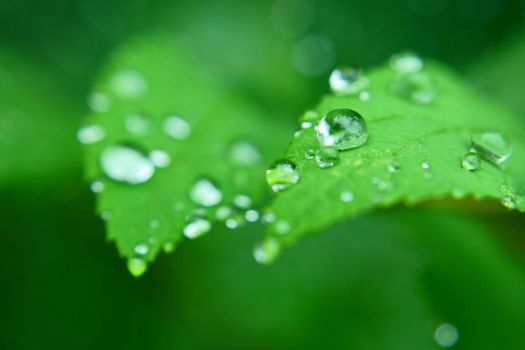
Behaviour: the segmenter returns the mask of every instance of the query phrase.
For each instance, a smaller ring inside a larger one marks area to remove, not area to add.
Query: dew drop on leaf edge
[[[367,88],[368,88],[369,84],[369,80],[364,74],[362,70],[354,67],[341,67],[333,70],[329,78],[329,84],[332,91],[337,95],[356,95]]]
[[[300,178],[299,172],[295,163],[289,160],[283,160],[279,160],[273,163],[271,167],[266,171],[266,179],[271,188],[275,192],[279,192],[291,188],[299,182]]]
[[[133,257],[135,258],[129,258],[127,261],[127,267],[129,272],[135,277],[139,277],[143,275],[147,270],[148,264],[141,258]]]
[[[272,237],[267,237],[260,243],[255,246],[253,253],[255,260],[260,264],[264,265],[268,265],[272,263],[276,259],[279,254],[281,249],[280,244],[278,240]]]
[[[495,130],[490,130],[475,134],[472,138],[472,147],[486,160],[496,165],[502,164],[510,158],[512,151],[512,147],[510,142],[502,132]]]

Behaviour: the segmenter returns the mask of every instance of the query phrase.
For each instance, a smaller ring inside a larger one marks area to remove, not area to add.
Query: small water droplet
[[[265,224],[269,224],[275,222],[276,218],[276,217],[275,213],[271,212],[266,212],[262,217],[262,222]]]
[[[259,220],[260,215],[258,211],[253,209],[251,210],[246,211],[245,216],[246,221],[251,223],[256,222]]]
[[[88,125],[90,126],[85,126],[79,129],[77,133],[77,138],[80,143],[86,145],[90,145],[103,140],[106,136],[105,130],[102,126],[98,125]]]
[[[135,277],[139,277],[143,275],[147,270],[147,264],[143,259],[139,258],[131,258],[127,260],[127,267],[129,272]]]
[[[169,154],[161,150],[154,150],[150,152],[149,157],[149,158],[155,167],[160,168],[164,168],[168,167],[171,163],[171,158]]]
[[[134,251],[137,255],[143,256],[148,254],[149,252],[149,247],[147,244],[143,243],[140,243],[136,245],[135,244]]]
[[[129,133],[139,136],[147,135],[151,130],[151,123],[149,119],[145,116],[140,114],[131,114],[126,116],[124,120],[124,126]]]
[[[332,91],[337,95],[356,95],[358,94],[369,86],[369,80],[360,69],[352,67],[342,67],[334,70],[331,74],[329,80],[330,87]]]
[[[477,152],[469,152],[463,157],[461,165],[462,165],[463,170],[464,169],[468,171],[474,171],[480,169],[481,165],[481,161],[479,156]]]
[[[387,169],[390,173],[394,173],[398,172],[401,168],[400,164],[396,162],[392,162],[387,165]]]
[[[352,192],[348,191],[343,191],[340,195],[340,200],[345,203],[352,202],[354,198],[354,194]]]
[[[436,328],[434,335],[434,338],[437,344],[442,347],[451,347],[457,343],[459,337],[459,333],[456,327],[450,324],[443,324]]]
[[[246,209],[252,206],[252,199],[248,196],[247,195],[239,194],[234,197],[233,200],[234,205],[240,208]]]
[[[340,150],[345,150],[359,147],[367,141],[368,135],[366,122],[360,114],[353,110],[347,109],[336,109],[328,113],[320,122],[317,128],[317,137],[319,142],[322,147],[334,147]]]
[[[232,215],[232,210],[230,207],[222,206],[216,209],[215,218],[220,221],[224,221],[229,217]]]
[[[166,241],[165,241],[162,246],[164,252],[168,254],[173,252],[174,251],[176,246],[174,241],[170,240]]]
[[[308,129],[312,127],[314,124],[313,122],[309,121],[305,121],[301,122],[301,127],[304,131],[304,129]]]
[[[112,216],[111,212],[107,211],[102,211],[100,214],[100,218],[104,221],[109,221],[112,217]]]
[[[187,223],[183,230],[183,235],[190,239],[195,239],[205,234],[211,230],[211,222],[204,217],[199,213],[195,213],[189,215],[187,219]]]
[[[512,151],[511,143],[503,133],[495,130],[491,130],[476,134],[472,138],[472,147],[486,160],[496,165],[502,164],[510,158]]]
[[[366,102],[370,100],[372,96],[370,92],[367,90],[363,91],[359,94],[359,99],[364,102]]]
[[[515,196],[508,194],[503,197],[501,201],[504,206],[509,209],[515,209],[517,206]]]
[[[222,201],[223,197],[222,193],[216,185],[209,179],[205,178],[201,178],[196,181],[192,188],[190,192],[190,197],[194,203],[201,205],[205,207],[210,207],[214,206],[218,204]]]
[[[231,163],[238,166],[249,167],[258,164],[262,158],[260,153],[258,149],[252,144],[246,141],[235,141],[231,146],[229,152],[229,156]]]
[[[276,233],[280,235],[284,235],[290,232],[291,228],[291,226],[289,222],[281,219],[282,220],[277,220],[274,224],[274,229]]]
[[[160,221],[157,219],[152,219],[149,224],[149,227],[154,230],[159,228],[160,226]]]
[[[416,72],[414,73],[410,73],[399,75],[394,82],[393,89],[398,95],[412,102],[423,105],[431,103],[434,100],[437,93],[433,80],[430,75],[424,72]]]
[[[307,160],[311,160],[311,159],[315,158],[316,152],[317,151],[313,149],[309,149],[305,151],[305,157]]]
[[[99,92],[94,92],[88,96],[87,103],[89,108],[93,111],[99,113],[104,113],[108,112],[110,108],[111,102],[109,98],[106,94]]]
[[[431,168],[431,166],[429,162],[424,162],[421,164],[421,168],[425,170],[427,170]]]
[[[277,239],[270,237],[268,237],[255,247],[253,253],[255,259],[259,264],[268,265],[272,263],[276,259],[280,252],[281,248],[279,243]]]
[[[318,149],[315,156],[315,160],[317,164],[320,168],[329,168],[335,166],[339,161],[339,156],[338,151],[336,148],[332,147],[325,147]]]
[[[300,179],[299,171],[298,170],[296,164],[291,161],[287,160],[277,160],[266,172],[266,178],[267,182],[270,186],[274,192],[279,192],[287,189],[292,187],[298,183]]]
[[[154,174],[154,165],[143,153],[136,149],[128,146],[121,145],[117,145],[106,148],[101,154],[100,161],[102,169],[107,176],[116,181],[132,184],[140,184],[148,181]]]
[[[100,193],[104,191],[105,187],[105,183],[99,180],[95,180],[97,181],[93,181],[90,185],[90,190],[94,193]]]
[[[115,73],[111,79],[110,84],[112,89],[114,93],[123,98],[132,98],[130,99],[138,98],[142,96],[146,93],[147,89],[147,85],[141,73],[135,70],[131,69],[124,69]]]
[[[390,64],[392,68],[399,73],[413,73],[421,71],[423,67],[423,60],[417,55],[411,52],[403,52],[396,54],[392,55],[390,59]]]
[[[232,217],[230,218],[228,218],[225,222],[225,226],[230,229],[234,229],[238,228],[240,224],[238,220],[236,218]]]
[[[191,134],[191,127],[189,123],[184,119],[180,117],[176,116],[168,116],[164,121],[163,125],[163,129],[166,134],[171,137],[177,140],[184,140],[188,138]]]

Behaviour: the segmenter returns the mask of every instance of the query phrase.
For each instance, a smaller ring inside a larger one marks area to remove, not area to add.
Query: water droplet
[[[332,72],[329,79],[329,84],[332,91],[337,95],[357,95],[369,86],[369,80],[363,73],[360,69],[352,67],[344,67],[340,68],[336,68]]]
[[[249,196],[240,194],[234,197],[233,200],[234,205],[240,208],[246,209],[252,206],[252,200]]]
[[[364,91],[362,91],[359,95],[359,99],[364,102],[366,102],[370,100],[372,96],[370,92],[366,90]]]
[[[284,235],[290,232],[291,228],[291,226],[289,222],[284,220],[277,220],[274,225],[274,229],[276,233],[280,235]]]
[[[264,214],[262,218],[262,222],[265,224],[269,224],[275,222],[276,218],[276,217],[275,213],[271,212],[268,212]]]
[[[191,132],[191,127],[189,123],[184,119],[180,117],[176,116],[168,116],[164,121],[163,128],[164,132],[169,136],[177,140],[185,140],[190,136]]]
[[[162,246],[164,252],[168,254],[173,252],[174,251],[176,246],[174,241],[169,240],[165,242],[164,242]]]
[[[111,87],[114,93],[123,98],[137,98],[143,96],[147,90],[147,86],[146,82],[140,72],[132,69],[125,69],[119,71],[112,76],[110,83]]]
[[[102,169],[107,176],[116,181],[132,184],[140,184],[149,180],[154,174],[154,168],[153,164],[143,153],[136,149],[128,146],[120,145],[107,147],[102,153],[100,160]]]
[[[436,329],[434,334],[434,338],[437,344],[442,347],[451,347],[457,343],[459,337],[459,333],[456,327],[450,324],[442,324]]]
[[[327,168],[335,166],[339,161],[339,156],[338,151],[336,148],[332,147],[325,147],[318,149],[315,156],[315,160],[317,164],[320,168]]]
[[[127,131],[132,134],[136,135],[141,136],[148,134],[151,130],[151,122],[146,116],[138,114],[131,114],[126,116],[124,120],[124,125]]]
[[[150,152],[149,157],[149,158],[155,167],[160,168],[164,168],[168,167],[171,163],[171,158],[169,154],[161,150],[154,150]]]
[[[423,105],[431,103],[435,98],[437,92],[436,91],[434,83],[430,75],[424,72],[416,72],[414,73],[410,73],[399,75],[394,82],[393,89],[398,95],[412,102]]]
[[[100,214],[100,218],[104,221],[109,221],[112,217],[112,216],[111,212],[107,211],[102,211]]]
[[[127,262],[127,267],[129,272],[135,277],[139,277],[143,275],[147,270],[147,264],[143,259],[139,258],[129,258]]]
[[[149,247],[147,244],[143,243],[140,243],[136,245],[135,244],[134,251],[137,255],[143,256],[148,254],[149,252]]]
[[[93,144],[100,141],[104,139],[106,135],[106,133],[103,127],[99,125],[88,125],[90,126],[85,126],[79,129],[77,133],[77,137],[78,141],[82,144],[87,145]]]
[[[246,167],[252,166],[260,162],[262,158],[260,153],[258,149],[252,144],[246,141],[236,141],[231,145],[229,153],[229,157],[231,162],[235,165]]]
[[[279,253],[281,248],[279,242],[274,238],[268,237],[255,247],[253,253],[255,260],[260,264],[267,265],[272,263],[277,257]]]
[[[424,171],[424,176],[426,179],[430,179],[434,176],[432,171],[431,170],[431,166],[429,162],[423,162],[421,165],[421,167]]]
[[[232,210],[230,207],[222,206],[217,209],[215,214],[215,218],[220,221],[224,221],[228,219],[232,214]]]
[[[430,163],[426,162],[423,162],[421,165],[422,169],[427,170],[431,168],[431,167]]]
[[[510,194],[508,194],[504,196],[501,201],[504,206],[508,209],[515,209],[517,206],[516,200],[514,195]]]
[[[205,234],[211,230],[211,222],[199,214],[190,214],[187,219],[187,223],[183,230],[183,234],[190,239],[195,239]]]
[[[293,186],[298,183],[300,179],[299,172],[297,168],[296,164],[291,161],[287,160],[279,160],[274,163],[266,172],[266,178],[267,182],[270,186],[274,192],[279,192],[287,189]]]
[[[245,216],[246,221],[251,222],[257,222],[259,219],[260,215],[258,211],[253,209],[251,210],[246,211]]]
[[[423,60],[417,55],[413,53],[409,52],[403,52],[396,54],[392,55],[390,59],[390,64],[392,68],[399,73],[414,73],[420,71],[423,67]]]
[[[396,162],[392,162],[387,165],[387,169],[390,173],[394,173],[398,172],[401,168],[400,164]]]
[[[340,195],[340,197],[341,201],[346,203],[351,202],[352,202],[354,198],[354,194],[352,192],[348,191],[343,191]]]
[[[461,165],[462,165],[463,170],[464,169],[468,171],[474,171],[480,169],[481,165],[481,161],[479,156],[477,152],[469,152],[463,157]]]
[[[190,192],[190,197],[194,203],[201,205],[205,207],[211,207],[218,204],[222,201],[223,197],[222,193],[214,183],[210,180],[205,178],[201,178],[196,181],[192,188]]]
[[[149,227],[154,230],[159,228],[160,226],[160,221],[157,219],[152,219],[149,224]]]
[[[319,142],[322,147],[334,147],[340,150],[345,150],[355,148],[364,144],[368,140],[368,135],[366,122],[360,114],[355,111],[348,109],[336,109],[328,113],[320,122],[317,128],[317,137]]]
[[[305,121],[301,122],[301,127],[303,130],[311,128],[314,124],[313,122],[309,121]]]
[[[105,188],[105,184],[102,181],[98,180],[97,181],[93,181],[90,185],[90,190],[94,193],[99,193],[103,192]]]
[[[305,157],[307,160],[311,160],[311,159],[315,158],[316,152],[317,151],[313,149],[309,149],[305,151]]]
[[[238,228],[240,224],[239,222],[236,218],[230,217],[232,218],[228,218],[225,222],[225,226],[230,229],[234,229]]]
[[[94,92],[88,96],[87,102],[88,106],[92,111],[100,113],[104,113],[108,112],[110,108],[111,102],[108,96],[105,94],[98,92]]]
[[[472,145],[474,149],[478,151],[483,158],[496,165],[502,164],[510,158],[512,151],[512,147],[510,142],[504,134],[496,130],[492,130],[476,134],[472,138]]]

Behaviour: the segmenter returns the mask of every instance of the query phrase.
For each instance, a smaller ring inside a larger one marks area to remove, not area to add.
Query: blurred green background
[[[82,177],[82,153],[74,135],[87,111],[85,100],[109,54],[135,36],[155,30],[185,37],[241,97],[254,102],[293,129],[295,118],[327,92],[327,75],[336,64],[376,65],[397,51],[409,49],[452,65],[485,92],[495,96],[523,115],[525,104],[521,96],[525,88],[525,1],[513,0],[341,0],[215,1],[119,0],[0,1],[0,230],[3,253],[0,271],[0,349],[16,349],[440,349],[434,333],[441,324],[451,324],[460,332],[454,349],[525,349],[525,219],[517,214],[509,214],[492,203],[432,203],[420,208],[393,208],[344,223],[301,242],[270,267],[257,266],[250,253],[263,228],[252,226],[234,232],[219,228],[202,239],[181,245],[173,255],[161,256],[144,277],[137,280],[130,276],[112,244],[105,241],[103,222],[94,214],[95,200]]]

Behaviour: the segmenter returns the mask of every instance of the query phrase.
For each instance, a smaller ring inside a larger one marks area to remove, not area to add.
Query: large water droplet
[[[468,171],[474,171],[480,169],[481,165],[481,161],[479,156],[477,152],[471,152],[473,151],[469,152],[463,157],[461,165],[462,165],[462,168]]]
[[[87,102],[88,106],[91,110],[95,112],[102,113],[108,112],[110,108],[111,102],[108,96],[105,94],[98,92],[94,92],[88,96]]]
[[[267,182],[270,186],[274,192],[279,192],[287,189],[293,186],[298,183],[300,179],[299,172],[297,168],[296,164],[291,161],[287,160],[279,160],[274,163],[266,172],[266,178]]]
[[[147,270],[147,264],[143,259],[139,258],[129,258],[127,262],[127,267],[130,273],[135,277],[139,277],[144,274]]]
[[[252,144],[246,141],[235,141],[231,146],[229,152],[229,156],[230,160],[234,165],[243,166],[247,167],[252,166],[260,162],[262,157],[258,149]]]
[[[201,178],[196,181],[192,188],[190,192],[190,198],[197,204],[201,205],[205,207],[211,207],[218,204],[222,201],[223,197],[222,193],[214,183],[210,180],[206,178]]]
[[[128,146],[120,145],[107,147],[101,154],[100,162],[102,169],[107,176],[114,180],[134,185],[146,182],[154,175],[154,165],[143,153],[136,149]]]
[[[356,111],[348,109],[337,109],[331,111],[322,119],[317,127],[317,137],[319,142],[322,147],[334,147],[340,150],[352,149],[362,145],[368,140],[368,135],[366,122],[362,116]]]
[[[149,158],[155,167],[160,168],[164,168],[168,167],[171,163],[171,158],[169,154],[161,150],[154,150],[150,152],[149,157]]]
[[[185,140],[190,136],[191,132],[191,127],[189,123],[184,119],[180,117],[176,116],[169,116],[164,120],[163,129],[166,134],[173,138],[177,140]]]
[[[124,120],[124,125],[127,131],[132,134],[139,136],[147,135],[151,130],[151,122],[146,116],[139,114],[131,114],[126,116]]]
[[[456,344],[458,340],[459,336],[459,332],[458,332],[457,328],[450,324],[442,324],[436,329],[434,334],[434,338],[437,344],[442,347],[450,347]]]
[[[437,92],[433,80],[430,75],[424,72],[416,72],[399,75],[394,82],[393,87],[394,91],[400,96],[412,102],[419,104],[429,104],[434,100]]]
[[[115,73],[111,79],[110,84],[112,89],[114,93],[121,97],[126,98],[137,98],[142,96],[146,93],[147,89],[147,85],[142,75],[138,71],[131,69],[125,69]]]
[[[315,156],[315,160],[317,164],[320,168],[327,168],[335,166],[339,161],[339,157],[337,148],[332,147],[325,147],[318,149]]]
[[[341,67],[343,68],[338,68],[333,71],[332,72],[329,79],[330,89],[337,95],[356,95],[367,88],[369,85],[369,79],[363,74],[362,70],[352,67]]]
[[[496,165],[501,164],[508,160],[510,158],[512,151],[511,143],[503,133],[495,130],[491,130],[476,134],[472,138],[472,147],[477,150],[483,158]]]
[[[279,242],[274,238],[268,237],[255,247],[253,253],[255,260],[259,263],[265,265],[271,264],[277,257],[279,253],[281,248]]]
[[[391,68],[400,73],[414,73],[420,71],[423,67],[423,60],[417,55],[413,53],[409,52],[404,52],[392,55],[390,59]]]
[[[77,133],[77,138],[80,143],[87,145],[93,144],[100,141],[104,139],[106,135],[105,129],[99,125],[88,125],[90,126],[85,126],[79,129]]]

